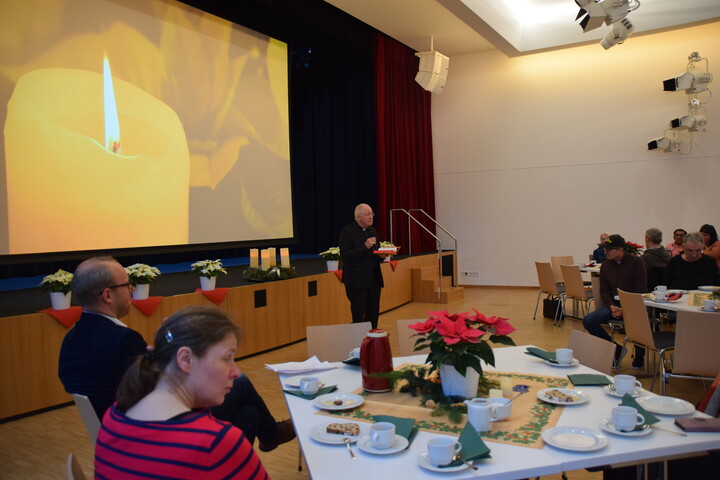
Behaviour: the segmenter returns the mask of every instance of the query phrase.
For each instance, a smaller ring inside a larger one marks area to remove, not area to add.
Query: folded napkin
[[[304,399],[311,400],[321,395],[333,392],[337,389],[337,386],[331,385],[332,386],[327,386],[319,388],[318,393],[311,395],[307,395],[303,394],[300,390],[287,389],[283,389],[283,392],[293,395],[297,396]]]
[[[467,462],[471,462],[478,459],[490,457],[490,448],[486,446],[482,439],[469,421],[468,420],[458,440],[462,446],[460,453],[461,458]],[[453,462],[440,468],[452,467],[461,465],[463,462],[460,460],[454,460]]]
[[[641,425],[636,426],[635,430],[640,430],[646,425],[652,425],[656,423],[660,422],[660,419],[639,405],[639,403],[631,395],[626,393],[622,399],[621,406],[629,406],[635,408],[645,418],[645,422]]]
[[[549,361],[553,363],[557,363],[554,352],[549,352],[539,348],[533,347],[527,347],[525,354],[533,356]]]
[[[349,365],[356,366],[360,366],[360,359],[358,358],[350,358],[343,360],[342,363]]]
[[[605,385],[609,385],[613,383],[604,375],[596,374],[569,374],[568,377],[574,386],[582,386]]]
[[[329,362],[320,362],[316,356],[314,356],[303,362],[290,362],[271,365],[267,363],[265,367],[277,373],[286,374],[294,374],[332,369],[337,368],[337,364]]]
[[[672,294],[667,296],[667,301],[673,301],[681,298],[683,294],[681,293],[675,293],[677,294]]]
[[[396,434],[404,437],[409,440],[408,447],[412,443],[419,429],[419,427],[415,424],[415,420],[411,418],[405,418],[386,415],[374,415],[373,418],[376,422],[388,422],[395,425]]]

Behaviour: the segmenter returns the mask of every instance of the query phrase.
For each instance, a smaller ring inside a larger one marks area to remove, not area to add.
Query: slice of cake
[[[355,423],[332,423],[326,426],[327,433],[356,436],[359,435],[360,431],[359,425]]]

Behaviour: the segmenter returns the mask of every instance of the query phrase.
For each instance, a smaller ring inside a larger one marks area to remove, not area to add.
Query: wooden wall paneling
[[[312,305],[317,302],[318,296],[308,297],[308,284],[311,282],[317,282],[317,275],[312,276],[306,276],[288,280],[288,312],[285,324],[288,332],[290,342],[292,342],[305,338],[305,324],[306,312],[310,310]]]
[[[381,266],[383,276],[384,286],[382,290],[380,304],[380,311],[383,312],[390,310],[411,301],[412,296],[410,276],[411,269],[409,267],[410,262],[404,261],[398,261],[397,267],[394,271],[389,263],[383,263]]]
[[[334,273],[324,273],[316,276],[318,295],[312,298],[307,298],[304,306],[305,326],[328,325],[334,324],[351,323],[350,304],[346,297],[344,285],[342,284]]]
[[[290,342],[290,336],[286,325],[289,309],[288,301],[289,297],[289,287],[287,281],[261,283],[231,290],[232,298],[226,300],[233,304],[233,311],[239,312],[238,318],[234,318],[243,330],[244,340],[239,344],[238,355],[243,356],[276,347]],[[265,290],[267,305],[259,308],[255,308],[255,292],[259,290]]]
[[[131,306],[128,315],[122,318],[122,322],[126,324],[128,327],[138,331],[149,345],[153,345],[156,332],[162,322],[167,316],[164,311],[163,304],[169,302],[169,298],[164,298],[156,310],[152,315],[147,316],[136,308],[135,306]]]

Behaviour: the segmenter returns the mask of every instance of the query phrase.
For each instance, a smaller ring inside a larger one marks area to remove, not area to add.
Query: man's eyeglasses
[[[135,289],[135,284],[130,282],[126,282],[126,283],[114,285],[109,285],[111,286],[106,287],[101,291],[99,293],[100,296],[103,293],[106,288],[113,289],[118,288],[127,287],[130,292],[134,291]]]

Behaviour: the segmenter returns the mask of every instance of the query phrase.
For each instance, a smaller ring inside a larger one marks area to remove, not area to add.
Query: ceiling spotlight
[[[613,24],[612,30],[606,34],[604,38],[600,42],[602,47],[606,50],[618,44],[622,44],[631,34],[634,30],[634,27],[628,18],[623,18],[623,19]]]
[[[575,20],[581,19],[580,24],[584,33],[595,29],[601,26],[604,22],[606,17],[606,13],[600,4],[594,0],[575,0],[576,3],[580,8]]]
[[[680,142],[679,138],[672,138],[664,136],[659,138],[655,139],[648,143],[648,150],[662,149],[666,152],[680,152]]]
[[[697,131],[707,132],[707,126],[708,122],[706,117],[702,115],[687,115],[682,117],[676,118],[670,121],[671,128],[686,128],[690,130]]]
[[[687,94],[703,92],[708,89],[708,84],[713,80],[713,76],[710,72],[702,73],[695,73],[688,71],[681,75],[664,81],[663,82],[663,91],[671,91],[684,90]]]

